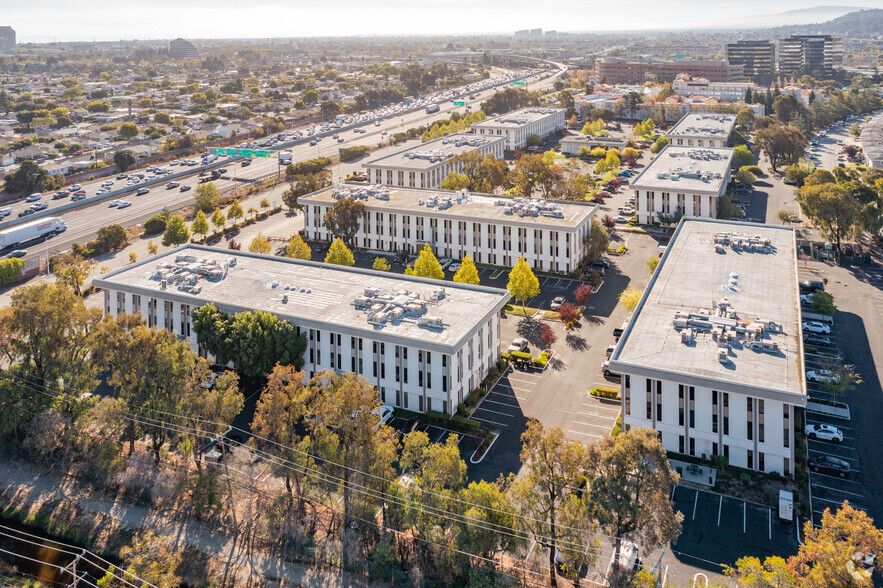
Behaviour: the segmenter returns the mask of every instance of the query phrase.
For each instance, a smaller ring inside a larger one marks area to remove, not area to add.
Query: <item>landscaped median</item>
[[[543,351],[540,355],[535,358],[532,354],[525,352],[517,351],[509,353],[504,352],[500,355],[502,359],[529,365],[542,371],[546,369],[550,360],[555,356],[554,350],[549,349]]]
[[[620,389],[612,387],[595,387],[590,390],[589,393],[591,396],[603,399],[620,400]]]
[[[503,313],[519,316],[532,317],[540,311],[540,309],[529,307],[524,307],[517,305],[508,304],[503,307]]]

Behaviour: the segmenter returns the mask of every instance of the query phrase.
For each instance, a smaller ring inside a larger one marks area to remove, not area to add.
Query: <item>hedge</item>
[[[626,250],[626,245],[624,244],[618,248],[616,248],[608,247],[608,254],[614,254],[619,255],[625,252]]]
[[[548,356],[546,352],[543,352],[538,358],[533,360],[532,364],[537,367],[545,367],[548,362]]]
[[[620,398],[620,391],[618,388],[606,387],[595,387],[590,390],[590,395],[601,398],[618,399]]]
[[[19,258],[9,258],[0,262],[0,286],[6,286],[15,282],[20,278],[24,265],[24,260]]]
[[[510,357],[515,360],[532,361],[533,357],[530,353],[518,351],[510,353]]]
[[[339,155],[341,162],[347,162],[355,160],[365,155],[370,151],[370,147],[363,145],[356,145],[358,146],[347,147],[340,150]]]

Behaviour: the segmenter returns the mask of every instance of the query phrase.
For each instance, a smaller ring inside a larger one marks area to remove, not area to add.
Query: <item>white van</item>
[[[657,247],[657,252],[659,257],[661,258],[665,253],[667,249],[667,246],[663,245],[661,245]]]

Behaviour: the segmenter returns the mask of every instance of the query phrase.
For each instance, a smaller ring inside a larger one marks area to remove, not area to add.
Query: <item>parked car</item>
[[[617,378],[621,375],[610,370],[609,361],[604,361],[601,366],[602,368],[602,372],[605,377],[612,377]]]
[[[811,470],[815,472],[838,476],[844,478],[849,475],[851,469],[847,461],[834,457],[825,455],[812,457],[809,462]]]
[[[629,219],[623,216],[619,216],[615,217],[615,222],[621,224],[625,224],[629,222]]]
[[[550,308],[553,312],[559,310],[565,301],[564,297],[559,296],[555,297],[551,303]]]
[[[812,333],[804,333],[804,342],[813,345],[819,345],[828,346],[832,343],[829,338],[821,335],[817,335]]]
[[[449,270],[447,271],[455,272],[459,270],[462,264],[459,262],[454,262],[452,263],[451,263],[447,269]]]
[[[10,258],[11,257],[18,258],[22,258],[26,256],[28,251],[19,249],[20,250],[14,250],[8,254]]]
[[[799,286],[801,293],[806,294],[812,293],[816,291],[825,291],[824,283],[817,281],[802,281]]]
[[[610,262],[606,260],[602,259],[597,259],[591,263],[591,267],[596,268],[608,269],[610,265]]]
[[[812,333],[817,334],[823,334],[825,335],[830,334],[830,326],[820,322],[813,321],[811,322],[804,322],[802,325],[803,331]]]
[[[837,443],[841,443],[843,440],[843,432],[831,425],[825,424],[808,424],[805,428],[805,433],[808,438],[816,440],[820,440],[831,441]]]
[[[524,338],[515,338],[512,342],[507,349],[507,353],[518,352],[523,352],[529,350],[529,345],[528,341]]]
[[[379,424],[386,424],[393,418],[394,414],[393,407],[384,404],[378,408],[371,412],[377,415],[380,417]]]
[[[807,380],[811,382],[822,383],[839,383],[841,379],[839,375],[828,370],[822,369],[817,370],[808,370],[806,373]]]

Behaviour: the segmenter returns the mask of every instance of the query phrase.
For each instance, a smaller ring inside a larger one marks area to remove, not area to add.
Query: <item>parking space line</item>
[[[585,433],[577,431],[571,430],[569,428],[568,432],[577,435],[590,438],[591,439],[599,439],[603,437],[603,435],[600,435],[592,433]]]
[[[484,402],[489,402],[495,404],[499,404],[499,405],[513,408],[517,408],[520,406],[516,403],[517,404],[510,404],[493,400],[488,399],[490,398],[485,398]]]
[[[818,496],[813,496],[813,500],[824,501],[832,504],[841,505],[843,501],[839,501],[817,497]],[[850,507],[860,510],[865,511],[867,510],[866,507],[854,504],[850,501]],[[823,514],[823,510],[814,509],[814,512],[818,512],[819,514]]]
[[[694,506],[692,516],[692,520],[695,520],[696,511],[698,502],[698,498],[699,494],[698,489],[695,494],[694,502]]]
[[[746,533],[747,513],[747,503],[743,501],[743,534]]]
[[[769,516],[769,539],[771,542],[772,537],[771,526],[771,509],[768,510]]]
[[[471,418],[480,422],[484,422],[496,425],[503,427],[508,428],[508,424],[501,423],[487,419],[479,418],[481,417],[475,417],[474,414]]]
[[[723,495],[721,495],[720,498],[719,505],[719,509],[717,522],[717,526],[720,526],[720,522],[722,509],[722,503]]]
[[[855,484],[861,486],[861,484],[857,481],[844,478],[837,476],[832,476],[827,474],[823,474],[818,472],[813,472],[813,476],[816,476],[824,478],[828,478],[832,479],[839,480],[846,483]],[[851,470],[852,473],[858,473],[858,470]]]
[[[852,492],[836,488],[830,487],[825,486],[820,484],[811,484],[815,487],[837,492],[842,494],[846,494],[863,498],[865,497],[865,495]]]
[[[479,407],[475,412],[484,411],[494,414],[500,415],[508,417],[514,417],[515,415],[508,413],[504,412],[496,411],[486,408],[483,406]]]
[[[499,382],[496,387],[501,387],[508,388],[512,390],[525,391],[530,391],[529,389],[523,388],[517,388],[507,383],[503,382]]]
[[[492,395],[496,395],[503,398],[514,398],[521,401],[525,401],[525,398],[518,396],[514,394],[506,394],[499,392],[490,392],[486,398],[485,401]]]
[[[604,429],[609,431],[612,427],[612,424],[607,424],[597,425],[599,424],[586,423],[578,421],[573,421],[573,424]]]
[[[816,419],[811,420],[808,415],[806,418],[807,424],[831,424],[827,422],[822,420],[814,420]],[[846,426],[837,425],[837,428],[843,430],[852,430],[852,427]]]
[[[810,449],[811,454],[817,454],[835,457],[842,459],[850,459],[858,462],[858,458],[844,458],[839,455],[818,450],[814,449]],[[856,452],[857,454],[857,449],[849,447],[849,448],[845,447],[842,449],[848,449]]]

